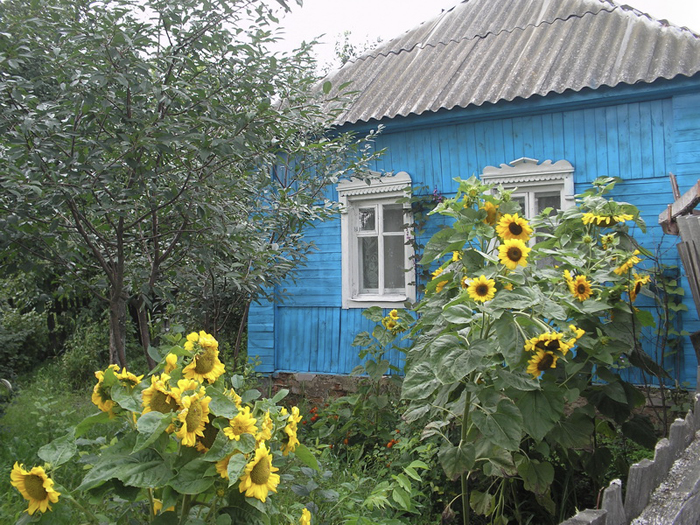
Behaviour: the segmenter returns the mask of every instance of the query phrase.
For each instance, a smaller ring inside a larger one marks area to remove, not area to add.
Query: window
[[[364,308],[374,305],[385,307],[397,307],[407,300],[415,300],[414,272],[405,270],[412,268],[411,258],[413,254],[411,246],[406,244],[410,236],[407,225],[411,223],[409,203],[397,203],[397,200],[408,195],[411,185],[410,176],[403,171],[395,175],[377,178],[369,184],[361,180],[353,179],[338,184],[339,199],[343,207],[341,218],[342,252],[342,298],[343,308]]]
[[[506,189],[514,189],[513,199],[519,202],[523,211],[523,215],[528,218],[534,217],[549,207],[556,209],[566,209],[574,205],[574,194],[573,167],[567,160],[560,160],[554,163],[550,160],[546,160],[542,164],[538,164],[538,160],[524,157],[513,161],[507,165],[503,164],[499,167],[487,166],[483,171],[481,178],[482,182],[497,185],[501,185]]]

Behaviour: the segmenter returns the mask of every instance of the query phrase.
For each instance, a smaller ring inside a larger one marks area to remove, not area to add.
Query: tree
[[[302,241],[302,229],[312,221],[328,217],[336,211],[323,192],[327,185],[354,172],[362,172],[371,155],[369,143],[349,135],[330,133],[333,114],[323,113],[312,88],[315,79],[308,47],[283,56],[268,53],[265,46],[275,39],[271,26],[277,21],[274,6],[251,0],[77,0],[23,2],[10,0],[0,5],[0,100],[3,166],[0,170],[0,237],[6,258],[13,254],[25,263],[37,258],[50,261],[105,302],[110,318],[110,361],[124,366],[128,302],[137,307],[142,344],[148,348],[148,311],[155,298],[168,300],[225,279],[248,302],[270,286],[286,278],[313,247]],[[280,8],[289,9],[286,0],[277,0]]]

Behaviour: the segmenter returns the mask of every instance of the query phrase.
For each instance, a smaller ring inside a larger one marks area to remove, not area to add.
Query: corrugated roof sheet
[[[354,123],[482,104],[581,89],[653,81],[660,78],[670,79],[680,75],[691,76],[700,70],[700,37],[691,31],[653,18],[631,7],[618,5],[609,0],[465,0],[453,8],[386,43],[326,77],[336,86],[351,81],[351,89],[357,92],[355,100],[338,118],[338,123]]]

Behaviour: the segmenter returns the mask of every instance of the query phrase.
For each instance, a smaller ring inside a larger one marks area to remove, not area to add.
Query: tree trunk
[[[150,356],[148,350],[151,344],[146,302],[141,295],[137,302],[137,308],[138,326],[142,345],[149,369],[152,370],[157,364]]]
[[[110,313],[110,321],[109,325],[110,329],[110,364],[118,364],[121,368],[126,366],[125,344],[126,338],[126,330],[127,300],[120,286],[120,290],[113,290],[110,299],[109,311]]]

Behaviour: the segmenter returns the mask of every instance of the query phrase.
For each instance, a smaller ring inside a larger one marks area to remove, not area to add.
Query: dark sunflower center
[[[266,457],[262,457],[258,462],[251,471],[250,476],[251,480],[257,485],[266,485],[270,477],[270,460]]]
[[[48,493],[43,486],[44,480],[41,476],[32,474],[25,476],[24,483],[26,492],[32,499],[41,501],[46,499],[48,497]]]
[[[511,222],[508,227],[509,230],[511,234],[516,236],[521,234],[523,231],[523,229],[521,225],[515,222]]]
[[[550,350],[557,350],[560,348],[560,344],[559,340],[555,339],[550,341],[546,344],[547,349]]]
[[[195,430],[200,426],[202,418],[202,409],[199,400],[193,401],[188,410],[187,416],[185,418],[185,424],[187,425],[187,429],[191,432]]]
[[[536,368],[540,371],[544,371],[551,367],[552,363],[553,363],[554,357],[552,354],[547,353],[539,362]]]
[[[174,407],[171,396],[164,393],[158,390],[156,390],[153,394],[149,405],[151,410],[165,414],[173,411]]]
[[[539,341],[535,344],[535,348],[541,350],[547,350],[547,342],[543,341]]]
[[[522,252],[520,248],[516,247],[510,247],[507,252],[507,256],[511,261],[516,262],[520,261],[522,257]]]
[[[583,283],[579,283],[577,287],[577,290],[578,294],[582,295],[586,294],[587,290],[587,286]]]
[[[484,284],[480,284],[476,286],[475,291],[478,296],[483,297],[487,295],[488,295],[489,289],[488,285]]]
[[[197,356],[196,359],[195,371],[199,374],[203,375],[207,374],[213,370],[215,363],[215,355],[213,351],[208,348],[204,353]]]
[[[639,294],[639,293],[641,289],[641,283],[639,282],[638,281],[635,285],[634,289],[634,293],[635,295]]]
[[[210,423],[206,423],[203,433],[204,435],[200,439],[201,444],[208,449],[212,446],[218,433],[218,429]]]

